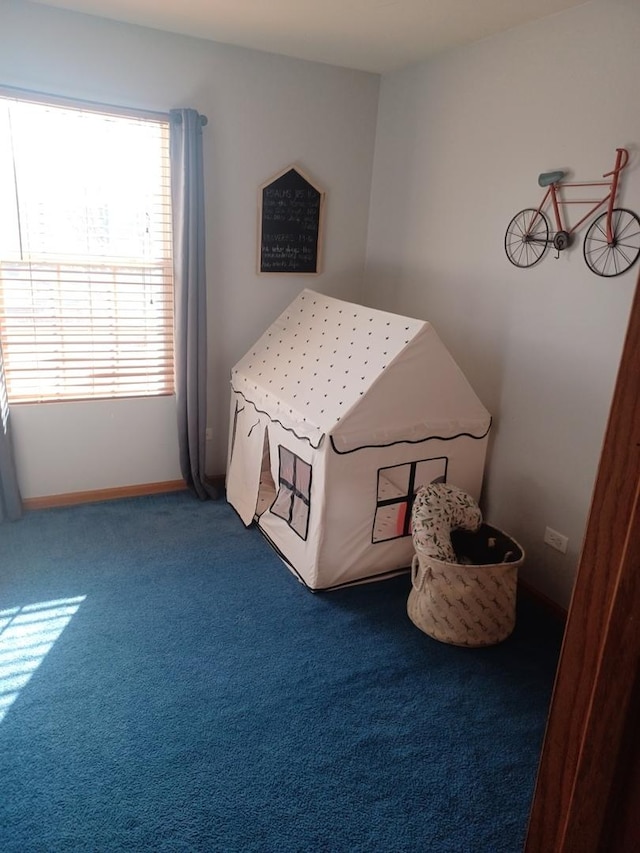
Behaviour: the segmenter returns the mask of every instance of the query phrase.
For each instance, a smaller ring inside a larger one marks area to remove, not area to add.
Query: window
[[[411,513],[415,494],[420,487],[435,482],[446,482],[448,460],[445,456],[382,468],[378,471],[377,502],[373,534],[374,543],[410,535],[411,531]]]
[[[92,109],[9,97],[0,92],[0,331],[10,403],[173,394],[173,287],[168,120],[99,112]]]
[[[307,538],[310,504],[311,466],[284,447],[279,446],[279,486],[276,498],[271,508],[272,513],[285,520],[294,531],[303,539]]]

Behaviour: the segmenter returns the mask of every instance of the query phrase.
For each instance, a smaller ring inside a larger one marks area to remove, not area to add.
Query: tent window
[[[411,535],[411,511],[415,494],[420,487],[435,482],[446,482],[448,457],[437,457],[383,468],[378,471],[377,502],[373,533],[373,542],[375,543]]]
[[[286,448],[279,446],[279,484],[278,493],[270,511],[286,521],[289,525],[302,539],[306,540],[308,529],[310,502],[311,474],[311,466],[298,457]]]

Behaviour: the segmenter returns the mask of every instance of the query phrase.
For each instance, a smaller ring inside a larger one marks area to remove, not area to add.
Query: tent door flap
[[[269,449],[268,428],[253,409],[248,407],[236,410],[232,447],[227,478],[227,498],[247,526],[271,505],[275,493],[275,488],[268,469]]]
[[[255,517],[258,518],[271,507],[276,496],[276,490],[271,471],[271,467],[270,450],[268,432],[266,427],[264,431],[262,456],[259,485],[256,506]]]

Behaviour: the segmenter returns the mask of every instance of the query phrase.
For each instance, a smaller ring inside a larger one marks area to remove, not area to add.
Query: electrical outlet
[[[545,527],[544,542],[556,550],[564,554],[567,552],[568,542],[568,538],[550,527]]]
[[[205,431],[205,437],[206,441],[211,441],[213,438],[213,430],[211,427],[207,427]]]

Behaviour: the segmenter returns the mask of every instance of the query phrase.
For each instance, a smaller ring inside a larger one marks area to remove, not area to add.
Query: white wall
[[[570,167],[576,180],[597,178],[613,166],[615,147],[624,145],[632,151],[621,202],[640,214],[640,117],[637,94],[640,77],[640,6],[634,2],[603,0],[508,32],[409,69],[383,77],[379,109],[367,257],[367,301],[375,306],[427,319],[433,323],[495,419],[483,503],[487,519],[518,537],[528,554],[524,576],[558,602],[567,605],[573,581],[638,267],[618,278],[598,278],[585,267],[580,243],[555,261],[553,251],[535,268],[520,271],[507,261],[503,247],[504,231],[513,214],[539,199],[538,172]],[[570,537],[566,557],[541,543],[546,524]]]
[[[13,0],[0,0],[0,83],[108,103],[161,111],[180,106],[192,106],[210,118],[204,136],[205,151],[210,360],[209,418],[215,437],[207,457],[210,474],[224,472],[228,407],[228,380],[231,366],[305,285],[335,296],[357,300],[361,297],[379,80],[376,76],[178,36]],[[108,403],[62,404],[12,408],[20,482],[25,498],[180,478],[175,419],[170,401],[126,401]],[[259,185],[293,161],[298,163],[327,190],[324,272],[318,277],[256,275],[257,197]]]
[[[91,403],[70,402],[13,406],[11,412],[15,442],[16,462],[20,477],[21,490],[24,497],[64,494],[133,485],[180,480],[174,397],[96,401]]]

